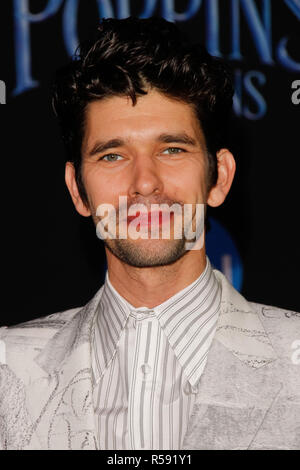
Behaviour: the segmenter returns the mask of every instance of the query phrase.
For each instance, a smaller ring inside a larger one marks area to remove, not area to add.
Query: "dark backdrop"
[[[292,84],[300,79],[299,0],[142,0],[138,1],[88,0],[3,0],[0,5],[1,25],[1,60],[0,79],[6,83],[6,104],[1,106],[1,161],[2,241],[1,246],[2,288],[0,325],[9,325],[65,309],[82,305],[90,299],[103,281],[106,267],[103,246],[97,238],[91,220],[82,218],[76,213],[64,184],[64,152],[56,122],[50,107],[49,86],[56,68],[64,64],[74,49],[77,40],[86,39],[101,17],[158,16],[174,21],[196,41],[202,41],[211,53],[228,59],[234,68],[236,91],[231,146],[237,161],[237,173],[230,195],[223,206],[210,212],[211,216],[229,236],[237,255],[231,257],[239,271],[240,291],[250,300],[300,311],[298,266],[300,259],[298,213],[299,149],[300,95]],[[217,250],[220,242],[213,241]]]

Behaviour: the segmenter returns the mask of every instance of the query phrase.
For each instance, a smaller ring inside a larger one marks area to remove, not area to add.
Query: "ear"
[[[78,190],[78,188],[75,176],[75,170],[74,166],[72,162],[66,162],[65,171],[65,182],[67,186],[73,202],[77,212],[83,216],[87,217],[91,215],[91,213],[82,200]]]
[[[218,178],[216,183],[214,187],[210,190],[207,201],[208,205],[212,207],[217,207],[223,203],[231,187],[235,172],[236,166],[234,158],[230,151],[226,149],[222,149],[217,152],[218,170]]]

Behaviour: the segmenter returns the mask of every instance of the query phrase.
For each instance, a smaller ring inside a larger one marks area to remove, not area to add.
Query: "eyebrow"
[[[160,143],[176,143],[188,145],[196,147],[197,143],[195,139],[183,132],[184,133],[177,133],[173,134],[163,133],[157,136],[156,141]],[[120,147],[126,145],[127,140],[120,138],[115,138],[105,142],[101,141],[97,141],[93,146],[91,150],[88,152],[88,156],[92,156],[100,153],[106,150],[115,148]]]

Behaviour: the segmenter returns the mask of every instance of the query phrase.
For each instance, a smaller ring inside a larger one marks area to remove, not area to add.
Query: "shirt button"
[[[149,374],[151,371],[151,366],[150,368],[149,364],[143,364],[141,367],[142,372],[145,376]]]
[[[139,320],[143,319],[144,315],[143,313],[137,313],[136,315],[136,319]]]

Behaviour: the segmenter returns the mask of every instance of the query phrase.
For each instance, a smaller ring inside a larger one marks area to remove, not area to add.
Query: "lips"
[[[138,223],[141,227],[150,226],[151,224],[156,225],[162,225],[163,221],[163,214],[162,210],[157,212],[151,212],[143,213],[137,212],[136,215],[132,216],[128,216],[127,221],[128,225],[132,221],[138,218]],[[168,218],[168,213],[166,213],[165,217],[167,222]],[[170,214],[170,220],[173,215],[172,211]]]

